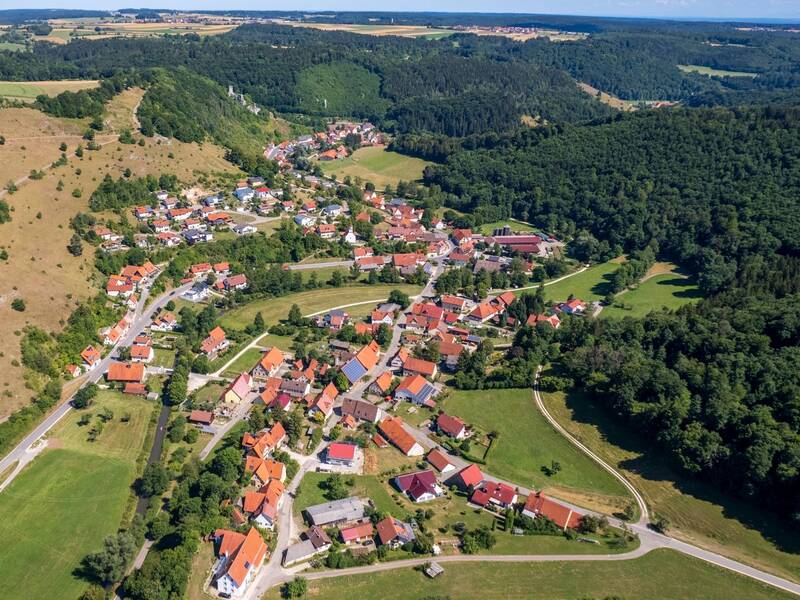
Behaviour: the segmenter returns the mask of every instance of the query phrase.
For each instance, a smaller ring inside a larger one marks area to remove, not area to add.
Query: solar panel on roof
[[[347,378],[351,383],[355,383],[368,372],[365,368],[357,359],[353,358],[342,367],[342,371]]]

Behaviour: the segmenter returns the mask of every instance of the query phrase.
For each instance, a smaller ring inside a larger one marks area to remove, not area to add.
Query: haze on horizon
[[[800,19],[800,2],[796,0],[765,0],[758,2],[751,0],[564,0],[560,2],[536,0],[498,0],[494,2],[483,0],[439,0],[434,3],[423,0],[408,0],[398,12],[476,12],[545,14],[587,16],[705,19],[721,20],[728,19],[748,19],[783,20]],[[239,0],[234,4],[220,0],[134,0],[130,2],[112,3],[102,0],[32,0],[24,6],[9,6],[5,8],[59,8],[111,10],[127,7],[148,8],[167,8],[179,10],[238,10],[387,11],[387,5],[377,0],[302,0],[289,4],[276,5],[252,0]]]

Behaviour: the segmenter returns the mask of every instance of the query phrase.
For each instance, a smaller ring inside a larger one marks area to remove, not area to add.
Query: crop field
[[[546,491],[591,508],[603,508],[613,511],[621,510],[629,501],[626,491],[618,481],[573,446],[553,429],[536,409],[530,389],[507,389],[509,390],[452,391],[445,401],[444,410],[449,414],[457,416],[487,433],[497,431],[499,435],[486,456],[486,471],[521,486]],[[551,476],[546,476],[541,468],[550,465],[553,460],[561,463],[561,471]],[[485,447],[474,443],[470,452],[481,458]]]
[[[48,598],[52,600],[74,600],[88,584],[74,573],[85,554],[98,550],[104,537],[114,532],[120,526],[130,495],[130,487],[136,475],[136,463],[145,440],[150,416],[156,405],[143,399],[110,392],[100,392],[94,405],[83,412],[96,413],[100,407],[112,408],[114,416],[94,443],[87,441],[88,430],[92,425],[78,426],[79,413],[71,413],[51,432],[49,447],[27,467],[0,496],[0,533],[7,542],[0,551],[0,581],[25,581],[25,586],[6,586],[2,597],[10,599]],[[123,412],[130,415],[129,422],[122,422]]]
[[[353,286],[337,288],[326,288],[298,293],[286,296],[255,301],[229,311],[221,317],[220,322],[223,328],[241,329],[252,323],[256,313],[261,312],[267,325],[278,323],[281,319],[285,319],[292,304],[297,304],[304,315],[352,303],[365,302],[373,300],[377,302],[386,299],[393,289],[399,289],[409,294],[419,293],[420,287],[406,284],[395,285]]]
[[[658,549],[638,559],[620,561],[513,563],[442,563],[445,573],[432,580],[420,572],[411,568],[309,581],[308,596],[317,600],[379,597],[386,600],[402,600],[427,597],[491,600],[542,600],[588,598],[621,598],[641,600],[661,600],[665,598],[702,598],[706,600],[729,600],[733,598],[747,598],[751,600],[787,600],[793,596],[752,580],[670,550]],[[281,597],[279,588],[273,588],[263,600],[277,600]]]
[[[670,467],[652,446],[652,441],[639,438],[627,427],[619,423],[605,408],[579,392],[568,393],[543,393],[543,400],[550,414],[575,437],[625,475],[642,494],[653,512],[667,517],[671,521],[670,535],[795,581],[800,580],[800,547],[796,538],[779,518],[723,494],[699,481],[688,479]]]
[[[636,287],[616,296],[614,304],[606,307],[605,306],[599,317],[615,317],[619,318],[627,316],[642,317],[652,310],[661,308],[676,309],[685,304],[698,301],[702,296],[696,284],[690,279],[684,276],[672,273],[657,275],[648,279]]]
[[[739,77],[754,78],[758,76],[758,73],[717,69],[705,66],[697,65],[677,65],[681,71],[689,73],[695,73],[712,77]]]
[[[339,181],[348,176],[354,179],[358,177],[365,181],[370,181],[379,189],[383,189],[388,184],[395,187],[400,180],[407,181],[416,181],[421,179],[424,169],[429,163],[421,159],[404,155],[386,150],[384,146],[372,146],[358,149],[352,156],[344,159],[319,163],[326,176],[334,175]]]
[[[299,27],[307,27],[327,31],[343,31],[368,35],[383,36],[391,35],[405,37],[419,37],[431,39],[441,39],[452,35],[456,31],[422,26],[378,25],[332,23],[318,23],[275,20],[281,24]]]
[[[97,87],[100,83],[96,80],[53,80],[49,81],[33,81],[27,82],[5,81],[0,81],[0,97],[22,100],[33,100],[40,95],[54,96],[66,91],[70,91],[74,92],[85,89],[89,89]]]
[[[116,23],[99,20],[91,22],[65,22],[57,20],[53,22],[55,27],[48,37],[54,43],[65,43],[75,38],[92,40],[105,39],[112,37],[148,37],[168,35],[179,35],[196,34],[202,36],[219,35],[235,29],[235,25],[221,24],[179,23]],[[95,30],[95,26],[100,28],[99,32]]]

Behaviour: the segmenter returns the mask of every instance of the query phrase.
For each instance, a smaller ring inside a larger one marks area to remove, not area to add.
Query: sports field
[[[452,391],[443,404],[445,412],[459,417],[487,433],[493,430],[499,433],[486,458],[486,471],[516,484],[538,490],[543,489],[591,508],[604,509],[608,512],[619,511],[627,505],[629,498],[621,484],[558,434],[536,409],[530,389],[504,389],[506,390]],[[549,466],[553,460],[561,463],[561,471],[548,477],[541,470],[543,466]],[[474,443],[470,453],[483,457],[484,446]]]
[[[308,597],[317,600],[379,597],[385,600],[406,600],[410,598],[447,598],[491,600],[543,600],[589,598],[624,598],[628,600],[662,600],[666,598],[702,598],[706,600],[730,600],[734,598],[746,598],[750,600],[769,600],[788,599],[794,596],[670,550],[659,549],[635,560],[582,562],[500,563],[442,563],[445,573],[432,580],[417,570],[406,568],[384,572],[309,581]],[[281,597],[279,588],[273,588],[263,600],[276,600]]]
[[[386,150],[382,145],[358,149],[350,158],[319,163],[326,176],[334,175],[338,181],[349,175],[352,178],[360,177],[364,181],[372,182],[378,189],[382,189],[388,184],[395,187],[400,180],[407,181],[415,181],[421,179],[425,167],[429,163],[421,159],[404,155]]]
[[[27,82],[5,81],[0,81],[0,96],[12,99],[27,100],[33,100],[39,95],[44,94],[50,96],[54,96],[65,91],[70,91],[75,92],[84,89],[89,89],[99,86],[98,80],[52,80],[50,81],[33,81]]]
[[[50,434],[48,448],[27,467],[0,495],[0,535],[6,542],[0,549],[0,581],[24,583],[24,585],[4,585],[3,598],[25,600],[32,598],[47,598],[51,600],[74,600],[88,584],[73,573],[86,554],[98,550],[104,537],[115,532],[120,525],[130,497],[130,487],[136,477],[136,462],[141,453],[155,404],[139,398],[106,391],[99,394],[94,405],[85,411],[71,413]],[[95,442],[87,441],[88,431],[98,420],[97,413],[101,407],[108,407],[115,413]],[[90,425],[78,426],[79,415],[94,412]],[[131,417],[126,423],[121,418],[126,412]]]

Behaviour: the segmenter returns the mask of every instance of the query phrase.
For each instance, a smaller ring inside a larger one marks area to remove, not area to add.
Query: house
[[[251,224],[244,223],[235,225],[231,228],[233,232],[239,235],[244,235],[253,234],[258,231],[257,227]]]
[[[440,358],[448,369],[455,370],[458,365],[459,359],[464,350],[464,346],[458,343],[445,341],[441,341],[439,345]]]
[[[485,481],[478,487],[474,489],[469,501],[479,506],[484,507],[491,504],[504,509],[511,507],[516,503],[517,498],[516,489],[505,483],[489,481]]]
[[[248,455],[245,460],[245,473],[249,473],[263,485],[267,484],[271,480],[276,480],[283,483],[286,477],[286,467],[282,462],[253,455]]]
[[[313,226],[316,221],[316,218],[306,214],[297,215],[294,219],[296,224],[301,227],[305,228]]]
[[[462,419],[442,413],[437,418],[436,423],[438,431],[443,434],[458,440],[466,438],[466,426]]]
[[[451,235],[454,242],[459,245],[473,241],[473,233],[471,229],[454,229]]]
[[[422,502],[429,501],[441,496],[444,492],[438,482],[434,471],[430,470],[415,472],[401,475],[394,478],[393,482],[397,489],[405,494],[414,502]]]
[[[240,202],[248,202],[254,198],[255,194],[253,189],[249,187],[240,187],[234,190],[234,194]]]
[[[181,294],[181,297],[190,302],[201,302],[210,296],[210,290],[209,286],[202,282],[197,282],[188,290]]]
[[[182,242],[183,238],[177,234],[169,231],[165,231],[167,232],[157,233],[156,239],[163,245],[167,247],[173,247],[178,246]]]
[[[156,233],[162,233],[170,231],[171,225],[169,221],[165,219],[157,219],[152,222],[151,226]]]
[[[373,310],[370,316],[370,320],[373,325],[385,324],[391,326],[393,323],[393,312],[385,312],[378,310]]]
[[[341,413],[345,416],[351,416],[356,419],[372,423],[376,423],[380,420],[382,412],[379,407],[369,402],[362,400],[349,398],[345,398],[341,407]]]
[[[241,597],[254,579],[264,560],[268,551],[267,547],[260,533],[255,528],[251,528],[246,535],[233,531],[221,529],[216,530],[214,534],[214,541],[218,545],[217,552],[218,558],[212,570],[212,577],[219,593],[227,597],[234,598]]]
[[[466,308],[468,304],[466,299],[458,296],[444,294],[440,296],[440,304],[443,309],[449,311],[459,313],[463,312]]]
[[[69,364],[65,369],[71,378],[76,378],[80,376],[82,372],[81,366],[73,364]]]
[[[216,276],[227,276],[230,271],[230,264],[227,262],[221,262],[213,264],[213,270]]]
[[[101,353],[91,345],[89,345],[82,351],[80,355],[83,362],[84,367],[88,370],[94,369],[101,360]]]
[[[484,479],[483,475],[477,465],[471,464],[461,470],[452,478],[455,484],[459,486],[463,490],[469,490],[470,487],[474,488],[480,485]]]
[[[253,369],[251,373],[255,379],[263,380],[274,375],[283,363],[284,359],[284,353],[278,348],[274,346],[264,353],[258,363]]]
[[[359,498],[351,497],[308,507],[305,511],[307,517],[312,525],[316,525],[325,526],[357,521],[363,518],[365,513],[365,505]]]
[[[314,400],[309,409],[308,413],[310,417],[319,418],[323,423],[333,413],[334,403],[339,391],[331,381]]]
[[[193,211],[188,208],[175,208],[168,210],[167,215],[170,220],[178,222],[183,221],[191,217]]]
[[[455,467],[450,461],[445,454],[438,449],[434,449],[429,452],[426,458],[427,461],[439,471],[443,474],[451,471],[455,469]]]
[[[327,464],[352,467],[356,459],[357,446],[353,444],[334,442],[327,447],[325,454],[325,461]]]
[[[217,326],[209,332],[209,336],[205,338],[201,344],[201,352],[207,356],[211,360],[215,359],[218,355],[228,348],[230,344],[229,340],[226,339],[226,335],[224,331],[221,327]]]
[[[333,238],[336,234],[336,226],[333,224],[319,224],[316,228],[316,232],[318,236],[324,239],[328,239]]]
[[[554,329],[559,329],[561,322],[557,315],[531,314],[526,321],[526,325],[534,327],[541,323],[548,325]]]
[[[401,347],[393,358],[390,362],[390,366],[395,369],[400,369],[409,358],[410,354],[407,348]]]
[[[262,431],[257,437],[245,432],[242,441],[242,446],[249,451],[260,458],[264,458],[280,446],[284,442],[287,437],[286,431],[280,422],[276,422],[269,430]]]
[[[556,306],[556,310],[567,314],[576,315],[581,315],[585,313],[587,306],[587,304],[577,299],[572,299],[565,302],[561,303]]]
[[[247,373],[241,373],[229,386],[225,391],[222,396],[223,403],[229,406],[235,406],[245,399],[252,389],[253,385],[252,377]]]
[[[493,318],[498,312],[498,308],[488,302],[481,302],[467,315],[466,320],[474,324],[481,324],[486,322]]]
[[[306,561],[312,558],[316,555],[327,551],[331,547],[332,543],[329,537],[322,527],[315,525],[302,534],[303,539],[299,542],[288,547],[285,552],[282,562],[283,566],[289,566],[293,564]]]
[[[304,201],[301,206],[302,210],[306,211],[307,212],[312,212],[316,210],[317,208],[317,203],[313,200],[308,200]]]
[[[133,362],[150,363],[154,357],[154,351],[151,345],[134,345],[130,347],[130,360]]]
[[[374,256],[374,251],[372,247],[364,246],[362,247],[354,248],[352,253],[354,259],[365,258]]]
[[[433,402],[432,398],[436,395],[437,391],[433,384],[420,375],[408,375],[403,379],[394,392],[394,398],[401,400],[407,400],[415,404],[420,405],[432,406]]]
[[[162,313],[154,319],[150,326],[150,330],[153,331],[167,332],[172,331],[177,327],[177,319],[173,313],[169,312]]]
[[[233,275],[226,278],[221,282],[217,282],[217,284],[221,283],[224,290],[228,292],[238,290],[245,290],[248,286],[248,282],[245,274],[236,274],[238,275]]]
[[[431,378],[435,378],[437,374],[437,366],[433,362],[413,357],[409,357],[403,364],[402,368],[405,375],[420,375]]]
[[[377,533],[379,543],[394,549],[414,541],[415,537],[413,530],[410,524],[401,521],[391,516],[387,516],[376,524],[375,528]]]
[[[391,372],[387,370],[382,373],[369,387],[370,392],[380,396],[386,396],[390,391],[393,380],[393,376]]]
[[[285,379],[281,381],[280,387],[280,391],[284,392],[290,396],[297,398],[301,398],[305,396],[310,392],[311,386],[307,380],[294,379]]]
[[[278,390],[270,388],[266,388],[260,395],[257,400],[264,404],[268,410],[278,409],[281,410],[286,410],[292,401],[292,396],[284,392],[278,393]]]
[[[365,346],[349,361],[342,367],[342,373],[346,376],[350,383],[354,383],[369,372],[378,363],[378,344],[374,340]]]
[[[372,524],[369,520],[365,522],[346,527],[340,529],[340,535],[342,542],[348,545],[355,543],[357,544],[371,539],[374,534],[374,529]]]
[[[382,256],[368,256],[364,257],[355,258],[355,261],[361,271],[364,272],[380,269],[386,264],[385,258]]]
[[[336,204],[332,204],[327,206],[322,209],[322,213],[327,217],[331,218],[335,218],[342,214],[343,210],[343,206]]]
[[[109,366],[106,378],[108,382],[117,382],[126,383],[130,382],[137,383],[143,383],[145,379],[145,366],[141,363],[112,362]]]
[[[415,439],[411,434],[407,432],[403,426],[403,420],[399,417],[388,417],[379,423],[378,428],[383,436],[403,453],[407,456],[422,456],[424,452],[423,448]]]
[[[131,395],[146,396],[148,392],[146,386],[142,383],[129,382],[124,384],[123,393],[126,394]]]
[[[188,418],[188,422],[192,423],[205,426],[209,425],[213,422],[214,418],[214,414],[210,411],[198,410],[192,410]]]
[[[551,520],[562,530],[566,530],[567,528],[576,529],[580,526],[582,516],[571,509],[547,497],[540,492],[535,494],[531,493],[526,500],[522,513],[524,515],[531,518],[535,518],[541,516]]]

